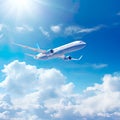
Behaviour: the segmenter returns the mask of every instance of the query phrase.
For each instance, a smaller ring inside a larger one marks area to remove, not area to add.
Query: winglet
[[[79,60],[81,60],[83,56],[82,54],[79,58]]]

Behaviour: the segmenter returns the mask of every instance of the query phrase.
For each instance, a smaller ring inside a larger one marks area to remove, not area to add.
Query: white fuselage
[[[54,51],[50,53],[48,50],[48,53],[42,54],[44,53],[40,53],[34,58],[42,60],[48,59],[55,58],[65,55],[64,54],[79,50],[85,47],[86,43],[82,41],[76,41],[69,43],[59,47],[55,48],[51,51]]]

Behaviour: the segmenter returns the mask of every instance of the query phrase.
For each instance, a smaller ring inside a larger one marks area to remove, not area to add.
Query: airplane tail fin
[[[36,45],[39,50],[40,48],[40,47],[38,43]]]

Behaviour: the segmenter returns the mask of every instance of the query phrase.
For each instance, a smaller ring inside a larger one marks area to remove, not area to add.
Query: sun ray
[[[32,0],[7,0],[3,2],[2,9],[4,9],[5,14],[6,12],[5,16],[10,17],[8,16],[16,18],[17,19],[27,16],[33,13],[35,13],[35,8],[36,10],[35,5],[36,5],[34,1]]]

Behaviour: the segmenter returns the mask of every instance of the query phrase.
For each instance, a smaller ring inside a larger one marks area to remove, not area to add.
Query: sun
[[[21,10],[26,8],[30,5],[29,4],[28,0],[9,0],[9,1],[13,8],[13,5],[16,9]]]
[[[5,2],[4,0],[3,9],[5,9],[6,13],[6,15],[11,16],[20,17],[24,17],[24,16],[29,14],[34,13],[35,4],[34,0],[6,0]]]
[[[10,6],[13,11],[14,9],[14,12],[18,13],[22,13],[30,10],[30,7],[33,7],[31,5],[31,1],[29,0],[8,0],[8,2],[9,8]]]

